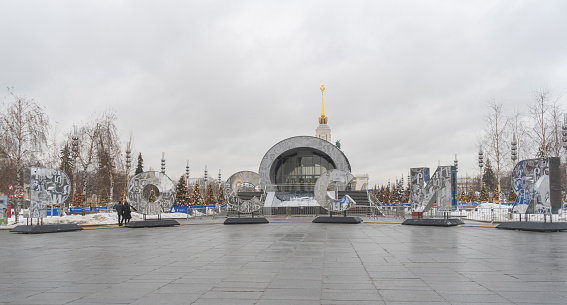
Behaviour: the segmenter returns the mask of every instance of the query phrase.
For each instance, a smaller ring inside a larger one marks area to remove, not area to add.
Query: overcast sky
[[[223,179],[240,170],[257,171],[263,155],[279,141],[296,135],[314,135],[321,106],[320,84],[325,84],[325,108],[334,141],[339,139],[355,173],[369,173],[372,184],[382,184],[408,174],[409,167],[451,165],[457,153],[459,161],[459,175],[477,175],[477,146],[490,100],[502,102],[506,111],[532,103],[533,91],[545,85],[555,96],[567,91],[567,1],[206,1],[52,1],[1,1],[0,6],[0,86],[13,88],[14,93],[34,98],[44,106],[52,121],[62,133],[109,108],[117,112],[119,129],[124,141],[133,133],[136,152],[142,152],[146,171],[150,166],[159,171],[162,151],[166,154],[168,175],[176,181],[184,171],[186,160],[190,161],[192,177],[202,176],[205,164],[215,177],[222,168]],[[1,89],[3,101],[9,101],[6,89]]]

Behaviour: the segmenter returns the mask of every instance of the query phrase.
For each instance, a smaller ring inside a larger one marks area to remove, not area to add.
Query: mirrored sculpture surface
[[[444,212],[448,212],[456,209],[457,202],[456,179],[457,179],[455,166],[439,166],[430,179],[427,179],[429,168],[414,168],[410,169],[411,191],[411,196],[412,210],[418,212],[425,212],[432,208],[435,203],[439,211]]]
[[[224,193],[228,208],[243,213],[252,213],[258,211],[263,207],[266,196],[265,192],[266,184],[264,179],[257,173],[249,171],[241,171],[232,175],[224,184]],[[249,199],[242,199],[245,193]],[[239,197],[239,193],[241,193],[241,197]]]
[[[29,214],[25,214],[29,218],[45,218],[47,215],[47,205],[61,204],[68,198],[71,192],[71,185],[69,177],[62,170],[56,169],[31,167],[33,168],[26,169],[24,179],[28,183],[25,187],[27,188],[29,196]]]
[[[314,189],[315,198],[320,205],[322,207],[332,212],[338,212],[348,210],[357,204],[350,196],[346,195],[342,198],[338,199],[335,198],[338,191],[345,191],[350,183],[354,180],[354,176],[349,172],[341,170],[328,170],[317,179]],[[332,191],[331,195],[328,193]]]
[[[425,167],[418,168],[410,168],[410,202],[412,210],[416,211],[419,205],[424,201],[425,197],[424,189],[428,182],[430,178],[430,174],[429,173],[430,169]]]
[[[164,173],[155,171],[147,171],[139,174],[130,179],[127,188],[127,192],[128,200],[134,209],[147,215],[155,215],[167,211],[169,211],[175,200],[175,185],[171,179]],[[158,193],[154,202],[150,202],[144,195],[144,189],[148,186],[156,186]]]
[[[512,187],[517,196],[513,209],[515,212],[531,214],[544,213],[550,213],[557,214],[561,206],[561,186],[559,166],[560,162],[560,158],[554,157],[552,158],[543,158],[524,160],[519,162],[515,167],[512,174]]]

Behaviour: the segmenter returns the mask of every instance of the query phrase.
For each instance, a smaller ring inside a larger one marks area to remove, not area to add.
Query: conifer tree
[[[500,200],[499,199],[498,189],[496,189],[498,188],[494,189],[492,196],[492,202],[496,202]]]
[[[385,187],[383,195],[384,197],[384,201],[382,202],[390,203],[391,201],[391,196],[390,187],[389,185]]]
[[[83,193],[80,184],[77,184],[77,187],[73,196],[73,199],[72,204],[79,207],[82,206],[83,200]]]
[[[378,189],[377,195],[376,195],[380,202],[384,202],[384,195],[383,197],[384,191],[384,186],[382,185],[379,190]]]
[[[179,206],[185,206],[189,205],[188,191],[184,175],[183,174],[180,178],[176,188],[176,205]]]
[[[140,151],[138,158],[137,166],[135,171],[135,175],[137,175],[143,172],[143,159]]]
[[[104,191],[102,196],[101,197],[100,203],[103,205],[107,205],[110,201],[109,196],[107,191]]]
[[[204,201],[206,205],[212,205],[216,204],[216,200],[217,201],[214,195],[213,190],[211,186],[212,185],[209,185],[206,190],[206,194],[205,199]]]
[[[488,192],[486,190],[484,186],[483,186],[480,192],[479,199],[480,202],[487,202],[489,200],[488,196]]]
[[[408,181],[406,189],[404,191],[404,198],[403,202],[405,203],[409,203],[410,197],[410,185],[409,181]]]
[[[497,179],[491,164],[490,159],[491,158],[486,158],[486,163],[484,169],[484,173],[482,179],[483,182],[487,189],[490,190],[497,188],[498,184]]]
[[[460,192],[458,201],[461,202],[466,202],[466,198],[464,190],[460,190],[462,191]]]
[[[196,182],[194,187],[190,199],[191,197],[191,204],[194,205],[202,205],[204,201],[202,196],[200,188],[198,182]]]
[[[217,201],[218,204],[221,205],[225,205],[226,203],[226,201],[224,197],[224,193],[222,185],[219,188],[218,196]]]
[[[68,177],[72,179],[73,161],[71,156],[71,152],[67,144],[66,144],[62,150],[60,152],[60,158],[61,162],[60,169],[64,171],[67,175]]]
[[[472,187],[470,187],[467,195],[467,202],[475,202],[477,201],[476,194],[473,190]]]
[[[512,187],[510,190],[510,192],[508,198],[508,202],[515,202],[517,198],[517,196]]]
[[[73,185],[73,162],[71,150],[70,150],[68,145],[66,144],[62,150],[60,152],[60,158],[61,162],[60,169],[64,172],[66,173],[70,180],[70,185]],[[65,205],[68,205],[68,203],[73,201],[73,199],[70,195],[65,201]]]

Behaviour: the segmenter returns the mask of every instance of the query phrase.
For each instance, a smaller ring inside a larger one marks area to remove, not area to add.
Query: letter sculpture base
[[[269,222],[266,218],[262,217],[243,217],[239,218],[227,218],[224,222],[225,225],[240,224],[256,224],[269,223]]]
[[[462,220],[453,218],[416,218],[414,219],[407,219],[401,224],[403,225],[407,225],[430,226],[440,226],[444,227],[455,226],[460,225],[465,223]]]
[[[363,222],[361,218],[357,216],[353,217],[349,216],[348,217],[338,216],[333,217],[325,216],[319,216],[312,221],[312,223],[336,223],[353,224],[357,224]]]
[[[515,230],[529,231],[542,232],[550,232],[567,231],[567,223],[563,222],[544,223],[542,222],[525,222],[515,221],[513,222],[505,222],[500,224],[496,228],[500,229]]]
[[[132,228],[138,228],[159,227],[166,227],[180,225],[176,220],[170,219],[167,219],[163,220],[156,220],[136,221],[130,222],[126,224],[125,223],[125,227]]]
[[[10,230],[10,232],[18,233],[33,234],[49,233],[66,232],[82,230],[84,229],[76,224],[47,224],[45,225],[19,225]]]

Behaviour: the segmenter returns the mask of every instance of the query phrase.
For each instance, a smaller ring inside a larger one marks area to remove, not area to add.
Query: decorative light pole
[[[77,132],[77,128],[75,124],[74,129],[72,136],[72,142],[73,164],[73,170],[72,174],[73,178],[73,193],[71,201],[73,201],[74,197],[77,192],[77,184],[76,180],[77,176],[77,158],[79,154],[79,138]],[[62,212],[65,213],[65,211]]]
[[[129,174],[131,166],[131,142],[129,142],[127,143],[126,152],[126,176],[125,174],[126,180],[124,194],[124,199],[126,198],[127,188],[128,183],[129,179]]]
[[[458,163],[457,154],[455,154],[454,167],[455,165],[455,171],[458,172]]]
[[[482,148],[479,150],[478,157],[478,161],[480,172],[480,192],[482,189],[483,183],[482,170],[484,163],[483,159],[484,159]]]
[[[511,144],[511,158],[514,164],[513,164],[514,166],[517,159],[517,144],[516,137],[514,134]]]
[[[567,114],[564,114],[564,122],[562,126],[562,147],[567,150]],[[563,209],[563,206],[562,207]]]
[[[564,114],[564,122],[562,128],[562,144],[563,148],[567,149],[567,114]]]
[[[204,184],[203,182],[204,191],[206,192],[207,183],[208,179],[208,176],[207,165],[205,165],[204,176]]]
[[[163,152],[162,151],[161,167],[161,171],[164,175],[165,173],[165,153]]]
[[[221,171],[219,168],[218,180],[219,186],[222,182],[221,177]]]
[[[187,161],[186,170],[185,174],[186,184],[189,185],[190,170],[189,161],[188,159]]]

